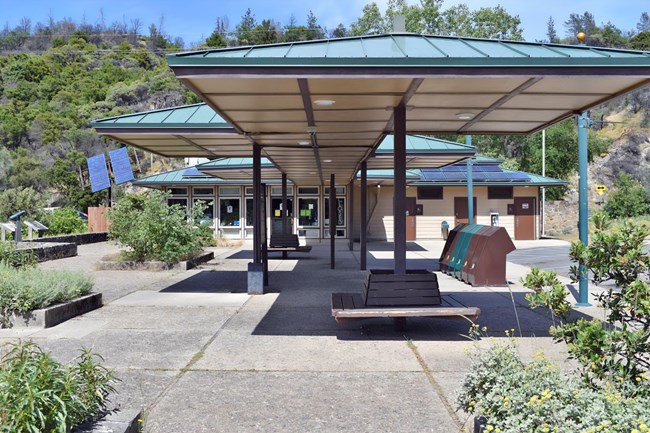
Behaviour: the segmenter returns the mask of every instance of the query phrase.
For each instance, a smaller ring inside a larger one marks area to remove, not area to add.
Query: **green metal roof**
[[[189,128],[234,129],[232,125],[225,120],[210,107],[203,103],[196,104],[129,114],[91,121],[91,126],[96,128]]]
[[[236,66],[370,66],[390,66],[413,67],[436,66],[450,67],[497,66],[605,66],[609,65],[646,66],[650,65],[650,56],[647,52],[582,46],[482,39],[458,37],[396,33],[390,34],[274,44],[259,46],[248,46],[171,54],[166,57],[171,67],[188,66],[211,66],[217,64],[221,67]]]
[[[253,166],[253,158],[224,158],[211,161],[197,165],[196,168],[200,171],[207,169],[227,169],[250,168]],[[269,159],[262,157],[261,160],[261,167],[274,167],[274,165]]]
[[[169,186],[195,186],[228,185],[252,185],[252,179],[248,180],[240,180],[222,179],[215,177],[208,176],[204,177],[184,177],[183,174],[187,167],[138,179],[132,182],[132,185],[146,187]],[[263,180],[267,184],[279,184],[281,180]]]
[[[378,170],[367,170],[367,179],[393,179],[394,175],[394,170],[389,169],[385,169],[381,170],[377,169]],[[421,177],[420,170],[416,169],[406,170],[406,179],[420,179]],[[357,176],[360,177],[360,174]]]
[[[569,182],[561,180],[530,173],[524,172],[530,179],[526,181],[500,181],[488,180],[482,181],[474,180],[472,185],[479,186],[540,186],[553,187],[566,186]],[[411,183],[411,185],[418,186],[436,185],[437,186],[467,186],[467,180],[463,180],[461,181],[420,181]],[[503,169],[503,171],[507,173],[515,173],[516,171]]]
[[[446,153],[474,155],[478,149],[474,146],[461,143],[444,140],[436,138],[417,135],[406,135],[406,150],[407,154],[413,154],[434,153],[439,154]],[[376,155],[387,154],[393,154],[394,148],[394,135],[387,135],[379,145],[375,152]]]

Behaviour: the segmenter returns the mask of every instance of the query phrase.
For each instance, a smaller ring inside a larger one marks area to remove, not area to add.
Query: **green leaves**
[[[199,223],[206,206],[194,205],[191,215],[187,214],[186,208],[177,204],[169,206],[166,201],[169,195],[160,191],[152,191],[142,195],[125,195],[107,215],[111,223],[109,230],[109,236],[128,248],[123,254],[126,259],[138,261],[151,260],[159,260],[170,263],[175,263],[198,252],[212,238],[212,231],[207,222]]]
[[[101,365],[102,358],[87,349],[83,349],[73,365],[67,366],[59,363],[33,343],[20,341],[11,345],[8,353],[0,363],[0,432],[23,433],[67,433],[74,427],[102,413],[106,408],[109,395],[115,392],[113,386],[117,380],[112,372]]]
[[[625,173],[621,173],[618,178],[614,189],[609,193],[609,197],[604,207],[604,211],[612,218],[626,218],[643,215],[650,213],[650,198],[645,188],[638,182]]]

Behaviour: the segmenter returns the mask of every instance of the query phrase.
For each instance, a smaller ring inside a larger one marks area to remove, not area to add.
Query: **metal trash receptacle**
[[[506,272],[506,255],[516,249],[512,241],[504,227],[489,227],[488,230],[484,231],[477,236],[478,243],[466,269],[467,282],[473,286],[503,286],[507,285]]]
[[[441,223],[441,232],[442,238],[443,240],[447,240],[449,235],[449,224],[448,222],[443,220]]]

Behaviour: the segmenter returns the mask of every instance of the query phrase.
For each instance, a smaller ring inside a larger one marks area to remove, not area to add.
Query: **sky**
[[[279,0],[275,1],[261,0],[236,1],[232,0],[72,0],[58,1],[32,0],[0,0],[0,26],[8,22],[10,29],[18,24],[22,17],[29,17],[33,23],[46,22],[51,15],[55,19],[70,18],[78,22],[98,23],[102,10],[107,24],[116,21],[129,21],[138,17],[144,24],[143,32],[152,23],[158,24],[163,16],[163,31],[173,37],[181,36],[187,45],[203,41],[213,30],[217,18],[227,17],[232,31],[247,8],[251,8],[257,20],[270,18],[284,25],[289,22],[291,15],[295,16],[298,24],[304,24],[311,9],[321,25],[331,29],[342,23],[347,27],[360,16],[363,7],[370,0]],[[501,5],[511,14],[520,16],[525,39],[531,41],[546,39],[546,22],[551,15],[554,19],[558,36],[566,37],[563,23],[571,13],[592,12],[598,24],[610,21],[623,30],[633,30],[643,11],[650,12],[650,2],[646,0],[545,0],[541,1],[533,0],[444,0],[443,9],[459,3],[465,3],[473,10],[481,7]],[[383,12],[388,0],[376,0]],[[406,0],[412,4],[420,0]]]

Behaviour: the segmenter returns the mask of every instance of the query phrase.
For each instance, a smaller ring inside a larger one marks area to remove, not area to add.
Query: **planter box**
[[[33,242],[44,242],[49,243],[53,242],[62,243],[73,243],[77,245],[82,245],[108,241],[107,232],[98,232],[96,233],[85,233],[68,235],[54,236],[48,236],[40,238],[34,239]]]
[[[214,253],[210,251],[211,252],[203,252],[191,259],[186,261],[182,261],[174,264],[158,261],[132,262],[125,262],[101,260],[97,264],[97,270],[135,270],[158,271],[172,270],[185,271],[193,268],[214,258]]]
[[[15,314],[11,319],[11,327],[16,328],[34,327],[47,328],[54,326],[69,319],[96,309],[102,306],[102,293],[92,293],[66,303],[54,305],[46,308],[32,311],[28,313],[20,314]]]
[[[76,256],[77,254],[77,245],[74,243],[37,242],[21,242],[17,244],[17,250],[31,250],[37,258],[38,262],[41,262]]]
[[[139,421],[142,417],[142,411],[124,411],[118,410],[110,413],[100,420],[84,423],[73,431],[73,433],[139,433],[141,430],[141,426]]]

